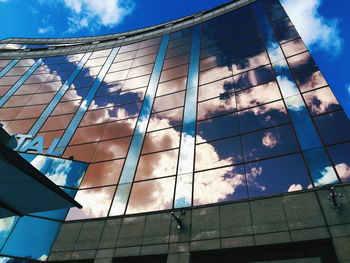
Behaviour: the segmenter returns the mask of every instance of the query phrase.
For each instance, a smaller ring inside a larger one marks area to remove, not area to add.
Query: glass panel
[[[81,161],[87,162],[91,162],[91,160],[97,146],[97,143],[93,143],[89,144],[85,144],[76,146],[68,146],[64,152],[63,157]]]
[[[136,122],[136,118],[132,119],[128,119],[116,122],[112,122],[108,123],[105,129],[101,139],[104,140],[112,139],[120,137],[128,136],[132,135],[135,127]]]
[[[65,220],[73,220],[93,218],[106,217],[110,206],[112,201],[113,196],[116,186],[108,187],[99,188],[84,190],[79,190],[76,195],[75,200],[84,207],[81,209],[75,208],[71,208]]]
[[[335,166],[335,168],[342,182],[345,182],[350,181],[350,154],[349,156],[350,148],[350,143],[347,143],[338,145],[328,147],[328,150]]]
[[[245,161],[250,161],[264,158],[293,152],[298,151],[297,143],[291,127],[288,125],[274,128],[245,135],[242,136],[242,141],[244,156]]]
[[[43,136],[44,138],[44,149],[45,149],[49,148],[51,144],[55,138],[59,138],[63,135],[64,131],[65,130],[60,130],[62,131],[56,131],[48,132],[38,133],[37,136]]]
[[[201,144],[196,146],[195,165],[195,171],[202,170],[217,167],[229,165],[242,162],[243,159],[242,156],[241,142],[239,137],[234,137],[232,138],[215,141],[214,142]]]
[[[177,79],[162,83],[158,85],[157,94],[157,96],[166,95],[164,94],[172,93],[178,91],[184,90],[186,87],[187,77],[183,77],[178,79]]]
[[[87,111],[84,116],[79,126],[84,126],[101,123],[108,121],[110,114],[111,109],[109,108],[105,108],[107,109],[100,109],[91,111]]]
[[[327,84],[321,72],[316,69],[312,69],[312,70],[305,72],[303,72],[299,74],[296,76],[296,80],[298,84],[301,91],[304,92],[310,90],[315,89],[319,87],[326,86]]]
[[[160,151],[169,149],[176,148],[179,146],[180,134],[180,132],[172,128],[169,129],[147,133],[145,137],[144,144],[142,149],[142,153],[147,153]]]
[[[291,41],[282,45],[281,46],[282,49],[286,57],[289,57],[307,50],[302,40],[301,39],[298,39]]]
[[[177,174],[176,173],[178,154],[178,150],[172,150],[170,151],[165,151],[157,153],[144,155],[140,157],[136,173],[135,181],[167,176],[173,175]]]
[[[331,144],[348,140],[350,140],[350,122],[344,111],[336,111],[338,112],[330,113],[325,115],[319,116],[314,119],[316,125],[325,144]]]
[[[239,112],[238,114],[240,123],[240,129],[242,133],[243,133],[280,124],[285,123],[289,121],[287,113],[283,101],[278,101],[271,103],[267,104]]]
[[[186,55],[183,55],[171,58],[164,61],[163,70],[164,70],[175,67],[181,65],[190,63],[189,62],[189,54],[184,54]]]
[[[324,149],[325,148],[318,148],[309,150],[303,152],[304,154],[305,159],[315,186],[320,186],[329,184],[338,183],[338,179],[334,170],[334,169],[329,160]]]
[[[174,204],[174,208],[178,208],[191,206],[192,194],[192,186],[193,182],[192,178],[193,176],[191,172],[190,174],[188,174],[178,175],[176,179],[176,190]]]
[[[303,96],[308,107],[312,115],[317,115],[331,111],[333,111],[341,108],[337,100],[330,89],[330,88],[326,87],[326,88],[319,89],[309,92],[303,94]]]
[[[185,65],[181,66],[166,70],[162,71],[161,78],[160,77],[160,82],[163,82],[181,77],[186,76],[188,72],[188,65]]]
[[[115,161],[102,162],[100,163],[90,164],[87,170],[83,180],[80,186],[80,188],[85,188],[101,186],[109,185],[113,184],[117,184],[121,171],[122,167],[124,163],[124,160],[113,160]]]
[[[219,117],[200,122],[197,123],[197,131],[196,142],[198,143],[225,137],[236,135],[239,133],[239,126],[238,121],[237,114],[231,114],[221,117]]]
[[[116,159],[118,158],[122,158],[126,156],[130,144],[131,138],[132,137],[125,137],[127,138],[123,138],[106,141],[100,142],[97,147],[96,151],[93,157],[93,162]]]
[[[220,66],[222,67],[217,67],[201,72],[199,76],[199,85],[203,85],[210,82],[225,78],[232,76],[232,67],[230,66]]]
[[[273,71],[271,66],[265,66],[259,68],[242,73],[238,75],[235,75],[233,79],[233,85],[235,89],[235,90],[239,90],[249,88],[254,86],[259,85],[273,81],[275,77],[274,76]]]
[[[201,205],[220,202],[240,199],[247,198],[247,191],[245,173],[243,164],[240,166],[233,166],[197,173],[195,174],[194,181],[194,190],[193,205]]]
[[[134,183],[132,188],[126,214],[146,212],[153,211],[157,211],[172,208],[173,196],[174,195],[175,177],[167,178],[147,181]]]
[[[77,112],[75,111],[79,108],[81,101],[82,100],[75,100],[77,101],[62,102],[57,104],[56,108],[54,110],[51,114],[52,116],[57,115],[67,114]]]
[[[183,108],[177,108],[179,109],[175,109],[152,114],[149,122],[147,131],[152,131],[170,127],[180,126],[182,123],[183,112]]]
[[[2,254],[13,255],[19,257],[34,259],[39,260],[46,260],[50,252],[51,247],[54,241],[59,230],[61,223],[50,220],[46,220],[39,218],[25,216],[25,217],[20,218],[9,238],[1,251]],[[10,262],[10,260],[6,262]]]
[[[209,100],[199,103],[198,104],[197,115],[197,119],[200,120],[217,116],[237,110],[236,109],[236,99],[234,94],[230,94],[227,96],[221,97]]]
[[[106,128],[106,124],[101,124],[103,125],[98,125],[80,128],[77,129],[70,142],[69,145],[80,144],[82,143],[95,142],[99,141],[105,128]]]
[[[295,72],[301,71],[311,67],[316,66],[315,62],[314,61],[309,52],[304,52],[304,53],[288,58],[287,60],[289,64],[292,71]]]
[[[251,163],[245,165],[249,196],[251,197],[276,194],[284,192],[290,192],[310,188],[312,187],[308,174],[301,156],[298,154],[296,155],[292,155]]]
[[[43,126],[40,131],[42,132],[44,131],[59,130],[64,129],[67,127],[71,120],[73,116],[73,114],[68,114],[70,115],[63,115],[59,116],[49,117]]]
[[[232,77],[224,79],[208,84],[199,87],[198,92],[198,101],[202,101],[207,99],[216,97],[220,96],[224,96],[230,92],[234,92],[234,88],[233,84]]]
[[[26,119],[28,120],[11,121],[6,127],[6,131],[9,133],[23,134],[27,134],[30,129],[35,122],[36,122],[36,119]]]
[[[237,93],[237,101],[238,107],[239,109],[243,109],[266,103],[272,101],[276,100],[281,99],[281,95],[280,93],[276,82],[272,82],[265,84],[249,89],[241,91]]]
[[[166,110],[182,106],[184,105],[185,93],[183,90],[182,92],[172,93],[172,94],[159,97],[156,98],[154,102],[153,108],[153,112],[157,112]]]

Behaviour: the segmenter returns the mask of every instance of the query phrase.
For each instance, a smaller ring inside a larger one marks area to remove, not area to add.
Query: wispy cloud
[[[340,20],[337,18],[326,18],[321,15],[318,10],[323,0],[282,0],[281,2],[295,26],[301,36],[308,46],[312,49],[312,48],[320,50],[329,51],[331,55],[339,55],[343,49],[344,40],[340,35],[339,24]]]
[[[53,34],[55,31],[53,26],[46,26],[48,27],[43,27],[38,29],[38,33],[40,34],[44,34],[51,33]]]
[[[350,95],[350,84],[348,84],[347,86],[346,84],[346,89],[349,95]]]
[[[71,14],[68,19],[68,23],[69,27],[68,32],[72,33],[80,30],[81,29],[87,29],[91,31],[94,31],[102,26],[112,27],[117,25],[122,22],[125,17],[133,12],[135,5],[132,0],[68,0],[64,0],[64,4],[69,10]]]

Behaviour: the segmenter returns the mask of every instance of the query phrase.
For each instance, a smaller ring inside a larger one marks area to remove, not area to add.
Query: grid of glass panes
[[[6,102],[0,109],[0,121],[4,124],[4,128],[11,133],[23,134],[27,133],[40,116],[41,114],[79,62],[83,55],[76,55],[48,58],[35,70],[17,90]],[[10,89],[29,69],[38,59],[22,59],[3,76],[0,80],[0,88],[2,96],[6,94]]]
[[[200,205],[304,189],[313,187],[299,144],[284,101],[260,31],[251,7],[247,6],[201,24],[201,46],[198,88],[197,111],[196,143],[192,195],[192,205]],[[75,197],[84,207],[82,211],[71,210],[68,220],[108,216],[111,205],[133,134],[161,42],[161,37],[121,47],[91,103],[62,156],[91,163]],[[192,27],[171,34],[152,110],[126,210],[127,214],[169,209],[173,207],[186,88],[191,47]],[[350,132],[349,121],[343,111],[296,31],[278,1],[263,1],[269,20],[316,128],[341,181],[350,181]],[[83,55],[44,59],[43,63],[0,109],[0,119],[9,133],[26,133],[79,62]],[[94,52],[38,133],[45,138],[45,149],[49,146],[53,139],[62,136],[112,50]],[[18,62],[0,81],[0,92],[2,97],[36,60],[26,59]],[[0,70],[5,68],[11,61],[3,60],[0,64]]]

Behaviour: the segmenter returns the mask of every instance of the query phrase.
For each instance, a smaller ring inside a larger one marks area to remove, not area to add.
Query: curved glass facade
[[[83,209],[72,208],[68,211],[53,211],[16,219],[1,219],[8,228],[0,232],[0,254],[40,259],[49,252],[51,246],[23,249],[19,240],[25,244],[30,233],[25,238],[20,236],[27,221],[35,221],[40,229],[47,229],[45,244],[52,244],[46,240],[51,234],[53,240],[61,220],[67,221],[133,214],[224,202],[301,190],[350,180],[350,123],[348,119],[288,17],[277,1],[257,1],[202,23],[160,36],[103,50],[56,57],[40,57],[0,61],[0,120],[7,132],[17,134],[19,144],[17,151],[58,185],[65,189],[82,205]]]

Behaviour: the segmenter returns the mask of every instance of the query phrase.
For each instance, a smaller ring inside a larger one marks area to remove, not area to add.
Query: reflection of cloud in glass
[[[290,80],[287,76],[282,75],[278,75],[276,78],[280,86],[283,96],[286,97],[292,96],[298,94],[299,94],[299,92],[294,82]]]
[[[272,148],[278,143],[278,139],[274,136],[272,132],[265,132],[262,138],[262,143],[265,147]]]
[[[335,167],[338,173],[340,178],[343,182],[350,181],[350,166],[348,164],[344,163],[340,163],[335,166]]]
[[[334,170],[333,167],[329,166],[327,166],[321,171],[320,172],[322,176],[316,180],[315,181],[315,186],[320,186],[335,183],[338,181]]]
[[[328,111],[333,107],[337,107],[338,103],[335,97],[329,88],[323,88],[321,89],[315,90],[304,94],[304,97],[306,101],[306,103],[310,108],[311,112],[314,114],[319,114],[324,113]]]
[[[299,184],[293,184],[289,187],[288,192],[290,192],[302,190],[302,186]]]
[[[5,232],[11,229],[13,225],[15,217],[6,217],[8,218],[4,218],[0,219],[0,235],[1,233],[1,232]]]
[[[195,174],[195,185],[193,203],[195,205],[214,203],[225,200],[229,195],[235,194],[237,188],[245,185],[245,176],[241,173],[237,167],[228,167]]]
[[[266,187],[262,185],[260,185],[257,181],[257,177],[258,177],[262,174],[263,170],[263,168],[259,166],[260,167],[252,167],[249,172],[247,171],[246,173],[248,186],[252,186],[262,191],[265,191],[266,189]]]

